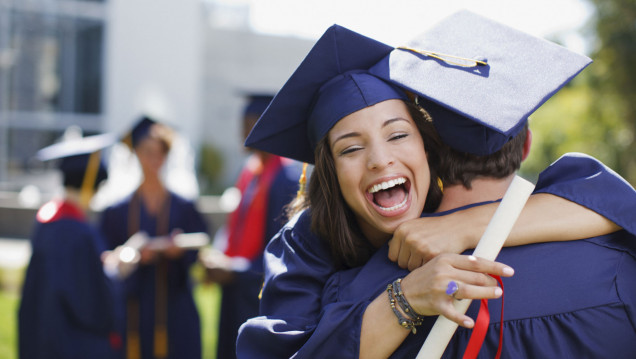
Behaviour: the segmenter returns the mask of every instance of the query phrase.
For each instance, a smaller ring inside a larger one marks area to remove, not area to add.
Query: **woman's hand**
[[[424,217],[407,221],[399,225],[389,243],[389,259],[395,262],[402,268],[413,270],[423,265],[441,253],[454,253],[458,254],[470,248],[475,248],[496,208],[497,207],[487,205],[464,210],[437,217]]]
[[[474,321],[463,313],[457,312],[453,304],[453,299],[480,299],[484,298],[491,299],[501,297],[502,289],[497,286],[497,281],[487,274],[509,277],[514,274],[513,269],[501,263],[490,261],[472,256],[452,254],[441,254],[432,259],[425,265],[413,271],[402,280],[402,290],[408,302],[418,314],[427,316],[432,315],[442,315],[464,327],[473,328]],[[452,296],[446,293],[451,280],[455,282],[458,288]]]

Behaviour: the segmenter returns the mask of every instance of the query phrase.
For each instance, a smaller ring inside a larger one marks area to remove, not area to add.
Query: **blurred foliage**
[[[636,0],[587,0],[596,9],[588,28],[593,44],[593,50],[590,57],[595,61],[578,76],[571,84],[564,88],[532,115],[530,125],[533,132],[533,144],[531,154],[523,164],[521,172],[527,178],[536,179],[536,175],[549,164],[566,152],[584,152],[597,158],[615,170],[631,183],[636,184],[636,87]]]
[[[594,30],[596,42],[594,50],[591,56],[595,61],[594,66],[590,66],[591,87],[595,94],[596,100],[590,104],[590,115],[593,120],[602,121],[609,116],[617,116],[622,126],[614,144],[616,148],[614,169],[627,178],[632,184],[636,183],[636,144],[634,140],[636,132],[636,0],[587,0],[595,6],[596,11],[591,26]],[[609,105],[614,109],[608,109]]]
[[[223,167],[223,155],[219,149],[210,144],[203,144],[201,147],[199,159],[199,172],[201,179],[199,177],[201,193],[206,195],[213,194],[219,194],[224,190],[223,186],[218,183]]]
[[[631,140],[629,129],[625,126],[616,97],[610,97],[602,101],[607,105],[600,108],[603,112],[596,115],[592,115],[594,103],[599,100],[595,90],[588,85],[590,74],[583,72],[572,84],[564,88],[535,112],[530,119],[530,127],[533,134],[531,154],[523,164],[521,171],[525,178],[536,179],[537,174],[559,157],[568,152],[582,152],[592,155],[614,169],[619,169],[619,158],[627,149]],[[623,175],[623,171],[617,170]]]

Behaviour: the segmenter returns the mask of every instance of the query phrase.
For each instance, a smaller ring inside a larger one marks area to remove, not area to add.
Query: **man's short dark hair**
[[[445,186],[462,184],[465,188],[470,189],[472,181],[477,178],[504,178],[516,172],[520,167],[523,157],[523,149],[527,136],[528,124],[526,124],[522,130],[498,151],[492,154],[484,156],[478,156],[468,153],[457,151],[446,145],[444,143],[440,151],[441,159],[438,173],[442,181]]]

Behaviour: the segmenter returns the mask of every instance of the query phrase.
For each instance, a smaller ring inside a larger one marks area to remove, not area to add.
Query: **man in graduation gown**
[[[235,186],[241,192],[241,199],[236,209],[228,215],[227,230],[227,244],[223,256],[216,255],[217,261],[213,258],[202,259],[208,270],[208,279],[222,284],[222,298],[218,334],[217,359],[236,359],[235,345],[240,325],[250,318],[258,315],[259,307],[259,294],[263,281],[263,252],[267,243],[278,231],[286,221],[284,207],[292,201],[298,189],[298,181],[300,173],[298,163],[263,151],[252,150],[242,169]],[[248,102],[243,114],[243,132],[245,138],[272,100],[273,96],[265,94],[253,94],[248,97]]]
[[[32,254],[26,273],[19,311],[19,355],[21,359],[58,358],[62,359],[83,358],[117,358],[120,353],[121,337],[115,331],[114,284],[105,276],[100,256],[105,249],[105,244],[100,234],[87,220],[86,210],[94,189],[107,175],[106,170],[99,157],[99,150],[114,141],[114,136],[102,135],[59,143],[46,148],[37,153],[41,160],[60,159],[59,168],[63,175],[65,190],[64,196],[44,204],[37,213],[36,224],[31,238]]]

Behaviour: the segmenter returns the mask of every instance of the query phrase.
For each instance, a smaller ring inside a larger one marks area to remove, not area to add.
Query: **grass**
[[[0,293],[0,358],[13,359],[17,358],[17,312],[19,300],[19,295],[3,290]]]
[[[17,312],[19,305],[19,290],[24,270],[19,270],[0,268],[0,359],[17,359]],[[196,284],[194,291],[194,295],[201,321],[203,359],[216,359],[217,334],[220,300],[220,286],[209,284]],[[193,276],[197,282],[201,276],[201,269],[196,266],[193,269]]]

